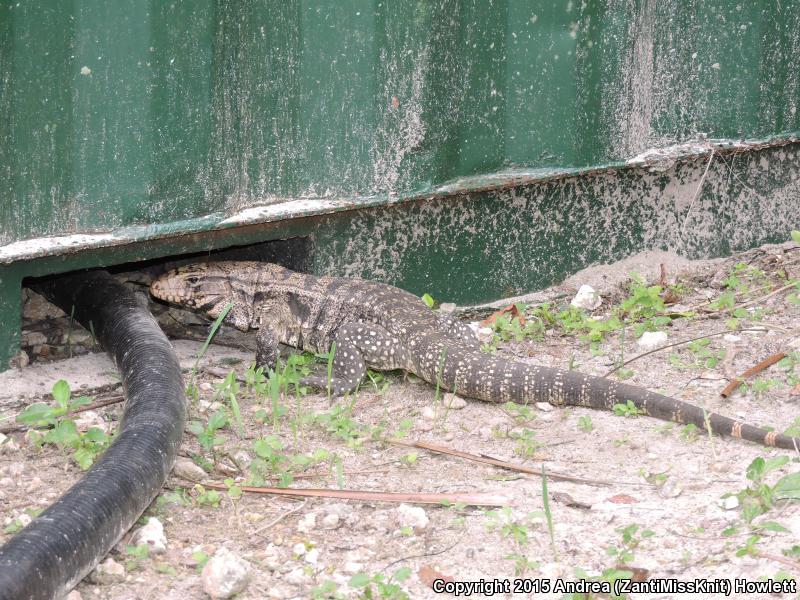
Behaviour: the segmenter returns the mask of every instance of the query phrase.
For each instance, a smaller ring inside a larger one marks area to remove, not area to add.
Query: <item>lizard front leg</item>
[[[257,367],[263,367],[264,371],[275,369],[280,352],[277,338],[272,329],[263,324],[257,329],[256,338],[256,355],[255,359]]]
[[[339,328],[334,336],[335,350],[330,383],[326,376],[315,375],[301,379],[301,384],[327,390],[330,384],[330,392],[332,396],[342,395],[356,389],[366,373],[367,366],[382,370],[404,368],[407,362],[405,352],[400,341],[383,328],[377,325],[362,323],[347,323]]]
[[[462,342],[472,349],[480,350],[481,344],[473,330],[465,323],[452,315],[446,314],[439,314],[437,317],[440,324],[447,336],[454,340],[458,340]]]

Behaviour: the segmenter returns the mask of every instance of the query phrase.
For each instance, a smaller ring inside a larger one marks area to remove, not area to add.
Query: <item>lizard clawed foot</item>
[[[329,379],[325,376],[309,376],[301,379],[299,383],[302,385],[317,388],[325,392],[327,392],[329,388]],[[333,397],[341,396],[355,389],[359,385],[353,386],[349,386],[346,382],[333,377],[330,381],[330,395]]]

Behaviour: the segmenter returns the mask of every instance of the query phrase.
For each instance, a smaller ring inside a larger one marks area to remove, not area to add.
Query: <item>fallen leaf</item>
[[[435,580],[440,579],[446,582],[454,582],[454,577],[447,575],[445,575],[428,565],[423,565],[418,571],[418,576],[421,582],[428,587],[432,587]]]
[[[480,323],[481,327],[487,327],[496,321],[498,317],[510,315],[513,320],[514,317],[518,318],[520,325],[524,326],[526,321],[524,313],[514,304],[510,304],[502,309],[497,311],[485,319]]]
[[[632,496],[625,494],[618,494],[608,498],[607,501],[612,503],[619,504],[629,504],[636,503],[639,501]]]
[[[634,582],[643,582],[648,580],[649,576],[649,570],[647,569],[624,564],[621,564],[616,566],[617,569],[627,571],[632,573],[630,579]]]

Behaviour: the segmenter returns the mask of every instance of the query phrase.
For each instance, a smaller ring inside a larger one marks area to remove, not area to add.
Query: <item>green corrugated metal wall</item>
[[[0,0],[0,321],[0,369],[19,347],[21,283],[27,277],[295,236],[312,239],[311,271],[375,278],[462,304],[530,291],[597,261],[610,261],[646,248],[667,248],[692,256],[717,255],[785,237],[800,224],[800,0],[745,2],[738,0],[121,0]]]
[[[294,197],[346,197],[422,193],[452,179],[517,167],[589,167],[625,159],[648,148],[682,140],[702,131],[715,138],[759,138],[800,129],[797,107],[800,94],[800,1],[744,2],[737,0],[629,0],[584,2],[573,0],[305,0],[171,1],[25,0],[0,4],[0,242],[75,231],[104,231],[133,224],[162,223]]]

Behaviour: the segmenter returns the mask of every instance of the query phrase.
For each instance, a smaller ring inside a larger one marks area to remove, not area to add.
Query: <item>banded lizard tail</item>
[[[556,406],[574,405],[613,411],[615,404],[631,402],[644,414],[662,420],[710,428],[714,434],[736,437],[765,445],[789,449],[800,449],[800,439],[761,429],[645,389],[599,377],[487,355],[480,350],[480,343],[467,325],[457,319],[431,311],[422,300],[404,290],[385,284],[359,279],[323,277],[297,273],[274,264],[236,261],[188,265],[164,274],[151,284],[151,294],[159,299],[201,311],[216,319],[229,302],[233,304],[226,320],[241,330],[257,329],[256,365],[272,368],[279,354],[278,342],[317,353],[326,353],[335,342],[332,378],[311,375],[300,382],[341,395],[358,387],[368,368],[379,370],[404,369],[427,381],[464,396],[487,401],[525,403],[543,401]]]

